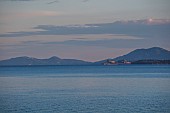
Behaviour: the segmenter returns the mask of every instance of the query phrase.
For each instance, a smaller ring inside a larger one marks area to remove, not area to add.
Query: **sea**
[[[116,65],[112,66],[18,66],[0,67],[0,113],[170,113],[170,65]]]

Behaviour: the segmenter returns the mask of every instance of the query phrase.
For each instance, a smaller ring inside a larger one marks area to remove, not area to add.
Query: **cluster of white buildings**
[[[111,59],[109,59],[103,64],[106,65],[111,65],[124,64],[131,64],[131,62],[126,60],[115,61]]]

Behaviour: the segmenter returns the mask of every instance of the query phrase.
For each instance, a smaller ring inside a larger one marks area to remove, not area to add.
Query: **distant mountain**
[[[23,57],[18,57],[5,60],[0,61],[0,65],[3,66],[9,66],[7,65],[11,66],[18,65],[18,66],[25,65],[87,65],[91,64],[90,62],[82,61],[83,60],[69,59],[61,59],[55,56],[52,57],[48,59],[41,59],[33,58],[25,56]]]
[[[137,49],[125,55],[115,58],[114,59],[115,61],[124,60],[124,59],[130,61],[145,60],[147,59],[152,60],[170,60],[170,51],[164,49],[159,47],[152,47],[154,48],[144,49]]]
[[[151,47],[153,48],[145,49],[137,49],[125,55],[117,57],[111,60],[118,61],[125,60],[133,62],[140,60],[170,60],[170,51],[164,49],[159,47]],[[102,60],[102,61],[95,62],[95,64],[101,64],[107,61],[107,58],[106,60]]]
[[[152,64],[159,63],[164,63],[169,64],[170,58],[170,51],[164,49],[159,47],[152,47],[154,48],[144,49],[137,49],[125,55],[112,59],[110,60],[113,60],[117,62],[128,61],[129,61],[135,64],[144,64],[148,63]],[[108,59],[103,60],[96,62],[89,62],[80,60],[72,59],[62,59],[55,56],[52,57],[48,59],[41,59],[33,58],[25,56],[23,57],[18,57],[5,60],[0,61],[0,66],[10,66],[19,65],[17,66],[26,65],[102,65],[108,61]]]

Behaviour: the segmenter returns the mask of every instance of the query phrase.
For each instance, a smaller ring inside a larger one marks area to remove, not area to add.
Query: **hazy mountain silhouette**
[[[71,59],[62,59],[58,57],[54,56],[48,59],[41,59],[33,58],[25,56],[23,57],[18,57],[5,60],[0,61],[0,64],[1,66],[6,65],[39,65],[104,65],[102,64],[108,60],[108,59],[103,60],[96,62],[89,62],[81,60]],[[137,49],[125,55],[117,57],[118,58],[111,59],[117,61],[125,60],[133,62],[137,61],[142,60],[148,61],[151,60],[156,62],[156,60],[170,60],[170,51],[164,49],[159,47],[152,47],[154,48],[144,49]]]
[[[137,49],[125,55],[115,58],[114,59],[115,61],[124,60],[124,59],[130,61],[145,60],[149,59],[158,60],[170,60],[170,51],[164,49],[159,47],[152,47],[154,48],[144,49]]]
[[[116,61],[125,60],[133,62],[135,61],[142,60],[170,60],[170,51],[164,49],[159,47],[151,47],[153,48],[145,49],[137,49],[125,55],[117,57],[113,59],[112,60]],[[95,64],[102,64],[108,60],[106,59],[104,60],[100,60],[102,61],[95,62]]]
[[[25,56],[23,57],[18,57],[5,60],[0,61],[0,65],[85,65],[90,64],[90,62],[82,61],[83,60],[69,59],[61,59],[55,56],[52,57],[48,59],[41,59],[33,58]]]

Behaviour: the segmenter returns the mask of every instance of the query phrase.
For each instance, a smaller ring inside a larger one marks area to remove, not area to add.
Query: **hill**
[[[27,65],[87,65],[91,64],[90,62],[82,61],[83,60],[69,59],[61,59],[55,56],[52,57],[48,59],[41,59],[33,58],[25,56],[23,57],[18,57],[5,60],[0,61],[0,65],[3,66],[13,66],[18,65],[16,66]]]
[[[144,49],[137,49],[125,55],[115,58],[113,59],[116,61],[123,60],[125,59],[132,62],[132,61],[143,60],[149,59],[156,60],[170,60],[170,51],[164,49],[159,47],[152,47],[154,48]]]
[[[159,60],[170,60],[170,51],[164,49],[159,47],[151,47],[153,48],[143,49],[137,49],[125,55],[117,57],[113,59],[110,60],[118,61],[117,62],[125,60],[128,61],[133,62],[141,60],[156,60],[154,61]],[[102,64],[106,62],[107,62],[108,59],[107,59],[93,63],[96,64]]]
[[[96,62],[90,62],[74,59],[62,59],[58,57],[54,56],[50,58],[46,59],[39,59],[25,56],[23,57],[18,57],[5,60],[0,61],[0,66],[12,66],[19,65],[17,66],[28,65],[103,65],[104,63],[108,64],[113,63],[113,61],[119,64],[126,62],[126,63],[130,61],[133,64],[160,64],[169,64],[170,58],[170,51],[164,49],[159,47],[151,47],[153,48],[145,49],[137,49],[125,55],[117,57],[118,58],[111,59],[107,59]]]

